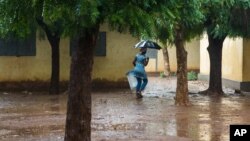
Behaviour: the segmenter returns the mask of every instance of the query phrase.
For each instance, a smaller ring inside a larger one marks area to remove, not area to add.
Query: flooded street
[[[250,124],[250,95],[246,94],[245,96],[234,94],[234,90],[224,89],[228,96],[221,97],[210,97],[197,94],[198,91],[206,89],[207,83],[195,81],[189,83],[190,99],[192,106],[187,107],[175,106],[174,101],[176,80],[174,78],[170,79],[165,79],[150,77],[148,87],[143,94],[143,99],[139,100],[135,98],[135,94],[132,94],[130,90],[113,90],[102,92],[94,91],[92,95],[92,141],[229,141],[229,124]],[[63,141],[64,137],[64,130],[66,115],[67,94],[51,96],[46,93],[38,92],[33,93],[24,91],[19,93],[11,92],[0,92],[0,141]]]

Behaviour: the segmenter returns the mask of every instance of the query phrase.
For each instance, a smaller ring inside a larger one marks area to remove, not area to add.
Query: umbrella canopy
[[[147,40],[143,40],[139,42],[135,45],[135,48],[145,48],[158,49],[158,50],[162,48],[155,42]]]

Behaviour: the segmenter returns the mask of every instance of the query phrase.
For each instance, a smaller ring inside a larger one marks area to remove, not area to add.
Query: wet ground
[[[208,83],[197,81],[189,82],[190,99],[192,106],[187,107],[175,106],[174,103],[175,88],[176,82],[175,78],[165,79],[150,77],[147,90],[143,93],[144,98],[140,100],[136,99],[134,94],[127,90],[96,92],[93,93],[92,112],[92,140],[95,141],[229,141],[229,124],[250,124],[250,94],[242,95],[234,94],[234,91],[228,88],[223,88],[228,96],[218,97],[210,97],[196,94],[198,91],[206,89]],[[20,93],[8,92],[0,92],[0,141],[63,141],[66,109],[67,94],[55,96],[51,96],[46,93],[34,93],[25,91]]]

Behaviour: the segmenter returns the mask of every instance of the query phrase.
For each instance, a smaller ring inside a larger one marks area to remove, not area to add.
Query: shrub
[[[187,77],[188,81],[197,80],[197,73],[193,71],[189,72],[188,71]]]
[[[160,76],[161,78],[165,78],[166,76],[163,71],[162,73],[161,71]]]

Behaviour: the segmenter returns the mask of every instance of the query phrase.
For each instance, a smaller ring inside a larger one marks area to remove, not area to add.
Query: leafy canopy
[[[156,19],[154,13],[155,9],[158,9],[158,7],[175,7],[174,3],[170,1],[166,0],[22,0],[22,3],[18,0],[0,0],[0,36],[3,36],[10,32],[14,33],[18,36],[23,37],[27,35],[31,32],[30,28],[32,25],[36,25],[36,18],[42,18],[44,22],[46,22],[51,29],[57,28],[59,25],[62,30],[63,36],[70,36],[79,32],[79,29],[84,29],[91,28],[106,22],[109,24],[111,29],[116,30],[121,32],[128,31],[135,36],[139,36],[143,32],[151,36],[152,36],[155,25],[154,24]],[[167,19],[171,19],[172,14],[166,14],[165,17]],[[157,13],[160,13],[159,9]]]
[[[202,28],[202,24],[204,20],[205,19],[201,9],[201,1],[199,0],[189,0],[185,1],[181,0],[177,0],[173,1],[167,1],[167,4],[158,6],[160,7],[155,7],[153,10],[155,28],[154,31],[153,38],[156,39],[165,44],[168,43],[173,44],[175,39],[175,35],[178,29],[183,33],[183,39],[187,41],[191,39],[196,36],[201,34],[203,30]]]
[[[0,36],[3,36],[10,32],[12,32],[23,37],[31,32],[30,27],[32,25],[36,25],[36,18],[42,18],[52,30],[60,27],[62,30],[62,35],[67,36],[71,36],[78,33],[80,30],[95,27],[105,22],[108,23],[111,29],[121,32],[129,31],[132,35],[137,36],[144,35],[150,37],[154,37],[164,42],[173,42],[176,28],[183,28],[185,39],[189,39],[193,37],[195,32],[199,31],[197,27],[204,17],[200,11],[200,0],[185,0],[187,1],[179,0],[22,0],[22,3],[18,0],[0,0]]]
[[[31,28],[34,24],[34,19],[32,18],[34,11],[34,9],[27,5],[32,5],[32,1],[30,0],[21,0],[23,1],[15,0],[1,0],[0,3],[0,37],[4,37],[8,35],[10,33],[15,36],[24,37],[31,33],[32,32],[32,28]]]
[[[233,36],[231,37],[241,36],[246,37],[250,35],[250,29],[249,31],[250,24],[245,22],[249,21],[249,16],[250,1],[248,0],[204,0],[203,3],[203,10],[205,14],[206,19],[205,26],[208,34],[212,35],[215,38],[223,38],[227,36]]]

